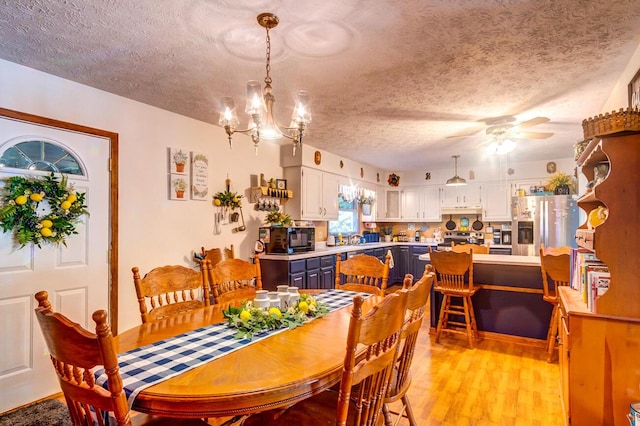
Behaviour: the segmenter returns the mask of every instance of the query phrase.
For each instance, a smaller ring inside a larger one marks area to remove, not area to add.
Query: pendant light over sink
[[[448,186],[463,186],[467,184],[466,180],[458,176],[457,169],[457,159],[461,156],[457,155],[452,156],[453,159],[454,157],[455,167],[455,176],[447,180],[445,185]]]

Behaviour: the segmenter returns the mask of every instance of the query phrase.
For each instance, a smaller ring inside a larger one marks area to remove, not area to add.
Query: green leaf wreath
[[[85,193],[76,192],[71,185],[67,185],[67,177],[63,175],[60,180],[53,174],[41,177],[29,176],[31,177],[15,176],[4,179],[5,183],[4,187],[0,188],[0,226],[3,232],[13,232],[15,238],[22,248],[30,242],[41,248],[42,243],[62,244],[66,246],[65,238],[73,234],[77,234],[76,226],[79,222],[78,218],[84,214],[88,214],[85,203]]]
[[[322,317],[328,313],[328,309],[326,305],[317,301],[311,296],[305,294],[301,294],[299,300],[283,312],[276,307],[272,307],[268,310],[255,307],[251,301],[245,302],[238,308],[229,306],[228,310],[223,310],[224,317],[228,319],[228,326],[237,329],[235,339],[252,339],[254,335],[264,331],[286,328],[293,329],[315,318]]]

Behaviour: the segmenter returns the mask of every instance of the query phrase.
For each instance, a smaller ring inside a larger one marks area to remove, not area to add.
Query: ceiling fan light
[[[504,139],[498,146],[496,152],[499,155],[503,155],[513,151],[516,147],[517,143],[510,139]]]

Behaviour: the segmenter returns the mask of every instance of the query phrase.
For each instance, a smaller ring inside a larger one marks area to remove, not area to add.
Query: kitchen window
[[[333,235],[342,234],[345,238],[350,235],[359,233],[359,227],[357,202],[354,198],[351,202],[345,200],[342,196],[338,196],[338,220],[334,221],[329,221],[328,232]]]

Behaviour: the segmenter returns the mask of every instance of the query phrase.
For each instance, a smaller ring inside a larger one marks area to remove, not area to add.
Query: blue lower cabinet
[[[329,289],[334,288],[335,282],[335,270],[336,256],[331,255],[329,256],[324,256],[320,258],[320,289]]]
[[[320,270],[318,269],[311,269],[313,270],[308,270],[306,273],[306,288],[309,289],[317,289],[321,288],[320,285]]]
[[[308,288],[306,282],[307,282],[306,277],[306,272],[300,272],[302,273],[291,274],[289,277],[289,285],[292,286],[299,287],[297,288],[303,289]],[[270,290],[275,290],[275,288],[270,288]]]

